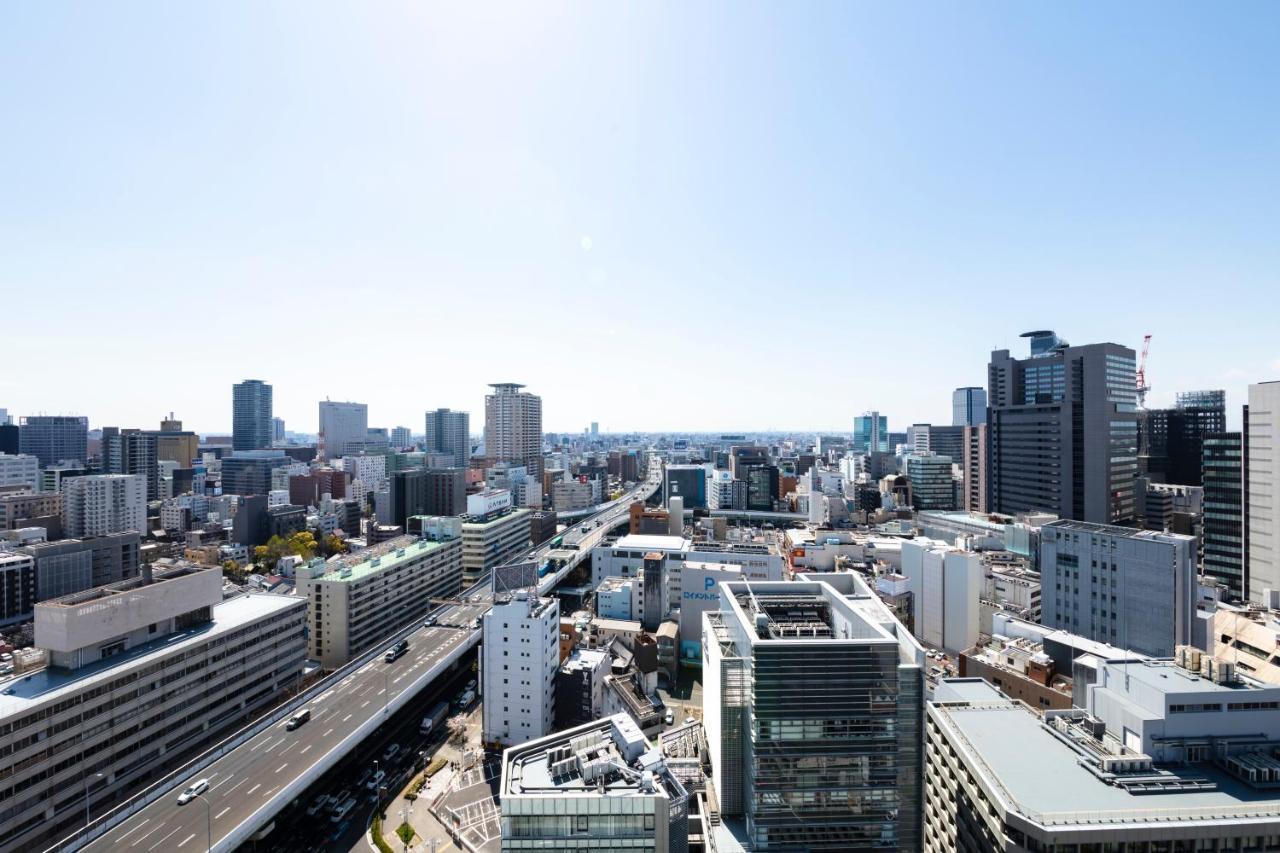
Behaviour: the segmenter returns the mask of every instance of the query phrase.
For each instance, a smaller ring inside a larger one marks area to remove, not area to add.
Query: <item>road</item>
[[[281,721],[185,781],[182,787],[201,778],[210,781],[208,793],[183,807],[175,804],[181,787],[150,805],[81,849],[97,851],[133,851],[143,853],[178,851],[184,853],[208,849],[210,825],[214,845],[247,820],[275,794],[297,778],[317,778],[323,770],[319,763],[363,722],[379,714],[384,705],[472,636],[470,622],[489,608],[485,602],[447,607],[439,613],[440,626],[420,629],[409,637],[409,652],[390,665],[377,657],[308,704],[312,720],[290,733]],[[365,816],[353,812],[349,819],[360,821]]]

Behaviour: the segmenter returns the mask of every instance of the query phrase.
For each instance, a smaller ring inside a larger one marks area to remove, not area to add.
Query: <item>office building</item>
[[[223,494],[231,494],[243,496],[252,495],[265,495],[273,489],[272,474],[274,469],[287,467],[296,463],[281,450],[264,449],[256,450],[236,451],[230,456],[221,460],[221,482]]]
[[[984,570],[980,554],[959,549],[936,540],[918,538],[901,542],[901,574],[907,578],[907,589],[912,593],[912,625],[915,636],[929,647],[958,652],[971,648],[977,642],[980,631],[979,605],[984,583]]]
[[[912,506],[918,510],[948,510],[955,509],[955,488],[952,475],[952,462],[951,458],[926,452],[909,454],[905,460],[905,473],[911,484],[912,498]]]
[[[912,424],[907,431],[907,446],[910,452],[919,454],[930,452],[930,430],[931,428],[929,424]]]
[[[1018,851],[1224,851],[1269,850],[1280,844],[1280,797],[1276,797],[1276,750],[1280,736],[1280,688],[1248,686],[1212,664],[1194,671],[1171,661],[1101,662],[1097,682],[1089,688],[1086,708],[1044,711],[1043,718],[981,679],[943,679],[928,706],[923,850],[927,853]]]
[[[604,704],[605,677],[610,673],[611,658],[607,651],[600,649],[574,648],[568,658],[562,662],[556,677],[555,692],[555,729],[558,730],[591,722],[600,718]]]
[[[48,655],[48,666],[6,685],[0,696],[0,731],[4,731],[1,790],[6,807],[0,814],[0,851],[40,850],[84,823],[86,809],[96,816],[273,704],[301,676],[305,654],[303,630],[306,603],[290,596],[251,594],[223,600],[221,570],[180,565],[139,578],[36,604],[34,643]]]
[[[268,448],[272,446],[273,419],[272,386],[256,379],[250,379],[233,385],[233,416],[232,449],[236,451],[250,451]]]
[[[409,427],[397,426],[391,430],[389,438],[391,447],[398,450],[402,450],[413,446],[411,429]]]
[[[555,711],[554,689],[559,663],[559,606],[556,598],[541,598],[527,590],[496,594],[492,608],[483,617],[482,663],[483,695],[483,718],[482,741],[487,746],[514,746],[550,733]]]
[[[32,618],[37,596],[37,577],[33,558],[28,553],[0,551],[0,627],[27,621]]]
[[[460,524],[463,547],[462,561],[464,577],[471,581],[479,577],[485,572],[508,561],[517,556],[530,546],[530,510],[522,507],[502,511],[481,517],[467,517],[462,519]]]
[[[64,539],[27,545],[20,549],[34,560],[37,582],[37,600],[46,600],[96,587],[133,579],[139,574],[141,537],[135,529],[123,532],[92,537],[85,539]]]
[[[344,456],[340,461],[341,468],[351,476],[353,493],[362,498],[367,492],[381,491],[387,484],[386,462],[388,457],[379,454]]]
[[[689,847],[688,792],[668,767],[659,751],[651,746],[630,715],[616,714],[504,750],[499,795],[502,804],[501,851],[634,851],[638,853],[686,853]]]
[[[424,451],[451,455],[453,466],[465,467],[469,464],[471,453],[468,413],[443,408],[427,412],[425,418],[425,434]]]
[[[18,455],[21,451],[20,426],[7,421],[0,421],[0,453],[5,453],[11,455]]]
[[[308,656],[320,661],[325,670],[337,669],[414,620],[423,618],[432,609],[431,598],[456,596],[462,588],[462,542],[458,539],[428,540],[404,535],[352,554],[335,556],[326,562],[316,559],[296,570],[296,594],[308,601]]]
[[[24,486],[34,492],[39,490],[40,480],[39,461],[34,455],[0,453],[0,488],[5,488],[17,486]]]
[[[57,519],[59,534],[61,536],[62,494],[42,492],[38,493],[0,494],[0,532],[30,525],[26,523],[34,519]]]
[[[62,485],[62,519],[65,536],[72,538],[82,538],[90,536],[100,536],[127,531],[147,532],[145,482],[141,475],[89,475],[63,480]]]
[[[272,446],[285,444],[286,438],[286,423],[283,418],[273,417],[271,422],[272,426]]]
[[[964,444],[965,426],[952,426],[930,425],[928,429],[928,449],[937,455],[949,457],[952,461],[958,463],[962,457]]]
[[[1073,347],[1049,330],[1025,333],[1031,344],[1030,358],[1014,359],[1007,350],[993,351],[989,368],[989,449],[990,510],[1005,514],[1036,511],[1053,513],[1062,518],[1101,523],[1129,523],[1135,516],[1135,480],[1137,473],[1136,367],[1133,349],[1110,343]]]
[[[720,610],[704,614],[703,683],[704,723],[720,811],[729,821],[742,822],[742,838],[752,851],[799,850],[915,849],[919,846],[923,651],[858,575],[843,573],[818,582],[810,579],[789,583],[735,581],[721,585]]]
[[[708,507],[707,494],[707,485],[708,465],[685,465],[669,464],[664,471],[663,505],[669,505],[671,497],[678,496],[682,498],[685,509],[704,509]]]
[[[512,462],[524,465],[530,476],[540,478],[543,469],[542,446],[542,401],[540,397],[521,390],[525,386],[514,383],[490,384],[495,392],[485,397],[485,455],[492,460]]]
[[[189,469],[199,457],[199,437],[193,432],[183,430],[182,422],[175,419],[171,412],[169,418],[161,421],[161,429],[153,434],[156,441],[156,458],[158,462],[171,461],[176,463],[179,469]]]
[[[595,504],[598,491],[590,482],[575,480],[557,482],[552,485],[551,492],[552,507],[559,513],[571,512],[589,508]]]
[[[986,424],[987,420],[987,390],[981,387],[970,386],[954,389],[952,396],[952,406],[953,412],[952,425],[959,427],[974,427]]]
[[[389,479],[391,524],[405,526],[409,518],[416,515],[456,516],[467,512],[466,471],[461,468],[429,469],[418,468],[394,472]]]
[[[250,495],[243,498],[233,520],[231,536],[233,542],[250,548],[267,544],[274,536],[286,540],[291,536],[306,529],[306,507],[284,503],[271,505],[269,495]]]
[[[24,416],[20,421],[19,441],[21,453],[36,456],[42,469],[58,462],[69,461],[84,463],[88,461],[87,444],[88,418],[80,416],[41,416]]]
[[[1245,415],[1245,452],[1246,477],[1244,485],[1248,595],[1250,601],[1272,605],[1267,591],[1280,591],[1280,380],[1249,385],[1248,405]]]
[[[987,513],[989,508],[988,457],[988,441],[987,426],[982,424],[964,428],[962,464],[963,470],[963,487],[964,503],[962,509],[967,512],[976,513]]]
[[[855,418],[853,438],[851,449],[854,453],[863,454],[874,452],[890,452],[892,449],[889,443],[887,416],[883,416],[874,411],[869,411]]]
[[[779,479],[777,466],[769,464],[751,464],[738,466],[746,485],[746,509],[753,511],[772,511],[776,509],[775,503],[779,497]]]
[[[1196,542],[1192,536],[1073,521],[1056,521],[1041,527],[1040,556],[1043,624],[1091,639],[1156,657],[1170,657],[1178,645],[1191,643],[1196,593]]]
[[[139,475],[143,477],[146,485],[146,501],[160,500],[160,471],[158,463],[158,441],[156,433],[132,429],[123,429],[108,426],[103,428],[101,443],[103,473]]]
[[[1217,580],[1227,587],[1232,598],[1243,601],[1248,595],[1248,578],[1245,555],[1244,504],[1244,441],[1241,432],[1206,433],[1202,445],[1202,480],[1204,493],[1203,546],[1202,570],[1204,574]]]
[[[368,411],[366,403],[336,402],[326,400],[318,403],[319,419],[319,437],[318,452],[321,457],[330,461],[351,453],[361,452],[369,440]]]

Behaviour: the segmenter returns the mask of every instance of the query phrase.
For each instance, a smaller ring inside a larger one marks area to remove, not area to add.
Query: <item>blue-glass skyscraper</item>
[[[887,424],[887,416],[883,416],[875,411],[869,411],[855,418],[852,450],[856,453],[889,452],[889,440]]]

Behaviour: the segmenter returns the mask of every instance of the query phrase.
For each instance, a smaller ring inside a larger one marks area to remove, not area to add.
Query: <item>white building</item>
[[[40,481],[38,458],[33,455],[0,453],[0,487],[19,486],[28,486],[32,491],[36,491]]]
[[[389,487],[386,472],[386,456],[374,454],[372,455],[354,455],[346,456],[339,460],[338,467],[352,476],[352,483],[347,494],[362,497],[365,493],[384,491]]]
[[[521,390],[525,386],[515,383],[496,383],[491,385],[495,392],[485,397],[485,453],[488,458],[524,465],[531,476],[540,480],[543,469],[542,446],[542,402],[541,397]]]
[[[147,530],[146,521],[146,477],[142,475],[89,475],[64,479],[62,483],[64,533],[69,538],[83,538],[133,530],[145,534]]]
[[[538,597],[526,591],[498,594],[493,606],[483,619],[482,674],[484,691],[482,740],[487,745],[513,746],[549,734],[554,721],[554,686],[559,664],[559,607],[557,599]]]
[[[303,637],[306,603],[288,596],[250,593],[223,601],[221,570],[186,565],[155,571],[150,584],[140,578],[69,595],[35,605],[35,644],[48,653],[48,667],[0,684],[0,770],[4,810],[0,812],[0,850],[41,850],[85,822],[86,807],[95,816],[217,739],[248,717],[273,704],[301,675],[305,654]]]
[[[583,482],[575,479],[553,483],[551,492],[552,506],[558,512],[569,512],[588,508],[595,505],[599,487],[593,488],[593,481]]]
[[[499,796],[502,804],[501,851],[627,851],[637,853],[685,853],[688,848],[688,793],[628,714],[618,714],[504,750]]]
[[[601,618],[613,620],[635,620],[641,611],[639,599],[642,586],[636,578],[609,577],[600,582],[596,588],[596,614]]]
[[[1247,447],[1247,493],[1243,496],[1246,504],[1249,584],[1248,595],[1250,601],[1271,607],[1278,603],[1267,599],[1266,590],[1280,593],[1280,380],[1249,385],[1245,442]]]
[[[908,580],[908,586],[913,598],[913,634],[927,645],[956,652],[971,648],[977,642],[980,630],[980,599],[983,591],[984,573],[980,555],[960,550],[939,541],[920,538],[903,542],[901,548],[902,565],[901,572]]]
[[[348,443],[363,449],[369,440],[368,427],[368,407],[364,403],[320,401],[319,406],[319,438],[318,453],[323,459],[330,460],[346,455]]]
[[[317,560],[296,570],[296,595],[308,600],[309,657],[320,660],[325,669],[336,669],[413,620],[423,617],[432,609],[430,598],[455,596],[462,588],[462,540],[428,541],[404,535],[352,554],[336,556],[327,562]]]

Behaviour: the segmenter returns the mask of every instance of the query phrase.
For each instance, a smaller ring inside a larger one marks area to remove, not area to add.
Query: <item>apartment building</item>
[[[62,517],[65,536],[73,538],[105,535],[127,531],[146,532],[146,481],[142,475],[88,475],[64,480],[61,485],[63,498]]]
[[[555,717],[555,685],[559,662],[559,604],[557,599],[539,597],[525,590],[498,594],[491,609],[483,619],[482,674],[484,696],[482,740],[487,745],[513,746],[550,733]]]

